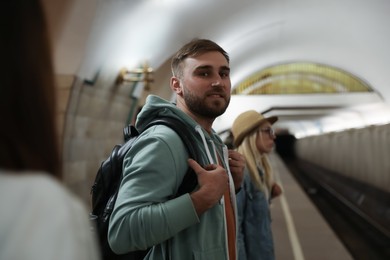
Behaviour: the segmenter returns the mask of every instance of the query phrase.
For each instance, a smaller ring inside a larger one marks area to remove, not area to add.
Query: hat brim
[[[250,128],[240,134],[234,141],[234,146],[237,147],[240,145],[245,137],[252,132],[263,123],[266,121],[267,121],[273,125],[278,119],[278,117],[276,116],[270,116],[272,117],[263,118],[257,122]]]

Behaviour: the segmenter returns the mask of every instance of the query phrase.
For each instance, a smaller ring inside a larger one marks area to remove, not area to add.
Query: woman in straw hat
[[[254,110],[250,110],[239,115],[234,122],[232,127],[233,143],[237,149],[245,158],[246,162],[245,175],[242,189],[237,195],[238,214],[239,224],[239,260],[268,259],[274,259],[274,252],[269,205],[270,200],[275,197],[280,195],[282,191],[280,186],[274,182],[272,170],[267,155],[272,151],[276,137],[274,132],[271,126],[277,121],[278,117],[270,117],[266,118],[261,114]]]

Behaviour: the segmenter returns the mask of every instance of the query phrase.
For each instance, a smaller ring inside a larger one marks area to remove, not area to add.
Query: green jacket
[[[158,125],[151,127],[144,131],[125,157],[123,165],[123,178],[113,213],[110,219],[108,238],[111,247],[115,253],[124,253],[135,250],[142,250],[154,246],[145,259],[175,259],[179,260],[196,259],[228,259],[227,241],[225,224],[224,203],[223,199],[216,205],[198,218],[194,207],[188,193],[173,199],[169,199],[177,191],[188,168],[188,154],[186,148],[178,135],[167,126]],[[203,152],[199,163],[203,165],[217,162],[216,153],[224,160],[224,167],[228,169],[228,161],[227,148],[217,134],[210,135],[205,131],[190,117],[174,105],[156,96],[149,96],[144,107],[138,116],[136,126],[141,132],[153,118],[163,115],[181,118],[193,131],[193,140]],[[232,200],[236,213],[234,185],[230,177]]]

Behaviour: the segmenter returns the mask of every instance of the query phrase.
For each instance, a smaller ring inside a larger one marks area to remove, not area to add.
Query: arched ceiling
[[[186,0],[182,1],[168,0],[150,0],[146,1],[122,0],[86,0],[72,2],[72,10],[82,10],[86,12],[93,12],[89,34],[78,35],[86,38],[86,44],[78,49],[82,49],[84,54],[79,66],[74,66],[75,74],[86,79],[93,79],[103,66],[108,73],[119,73],[121,68],[135,68],[147,61],[160,77],[156,78],[155,86],[160,94],[163,87],[169,92],[167,79],[169,75],[161,75],[160,71],[168,72],[169,60],[172,55],[182,44],[195,37],[209,38],[216,41],[229,52],[231,59],[231,79],[234,87],[255,73],[274,65],[299,61],[312,62],[336,67],[357,76],[371,86],[374,92],[331,95],[269,95],[233,96],[231,104],[226,113],[215,121],[215,129],[220,132],[230,127],[232,118],[247,109],[255,109],[261,112],[280,116],[279,126],[301,135],[342,128],[378,123],[390,120],[389,116],[390,88],[387,76],[390,65],[390,15],[390,1],[386,0],[330,0],[326,1],[294,0],[255,1],[251,0]],[[74,24],[85,24],[83,18],[92,16],[72,11],[73,35],[77,35],[77,28]],[[71,71],[66,64],[58,62],[57,66],[58,70]],[[61,61],[61,54],[57,54],[57,61]],[[68,29],[63,31],[68,33],[68,37],[72,37]]]

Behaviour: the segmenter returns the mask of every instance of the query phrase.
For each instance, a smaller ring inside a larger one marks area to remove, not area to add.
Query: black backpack
[[[127,152],[136,141],[140,133],[137,130],[132,124],[123,129],[125,143],[116,145],[113,149],[110,156],[106,160],[102,162],[95,178],[94,184],[91,189],[92,203],[92,210],[90,214],[90,218],[94,223],[93,228],[98,238],[102,254],[103,260],[120,260],[118,259],[134,260],[143,259],[150,249],[130,252],[122,255],[118,255],[113,252],[110,247],[107,239],[109,219],[113,210],[122,177],[122,165],[124,157]],[[190,157],[197,161],[197,151],[191,142],[191,135],[186,125],[181,121],[177,119],[169,117],[161,117],[148,124],[147,128],[153,125],[162,124],[172,128],[181,138],[187,148]],[[191,192],[197,185],[197,177],[193,170],[189,167],[176,196],[182,195],[187,192]]]

